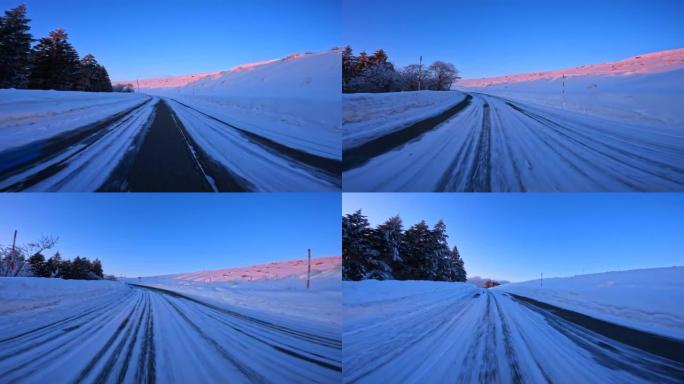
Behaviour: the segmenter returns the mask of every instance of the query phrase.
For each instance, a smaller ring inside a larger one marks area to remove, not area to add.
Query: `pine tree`
[[[62,260],[61,256],[59,252],[56,252],[47,262],[47,269],[49,273],[49,277],[60,277],[61,273],[61,268]]]
[[[101,65],[100,65],[92,54],[86,54],[80,61],[80,70],[77,90],[93,92],[112,92],[112,86],[106,69]]]
[[[467,279],[467,275],[464,267],[464,263],[456,246],[454,246],[451,252],[452,267],[454,272],[454,281],[461,282],[465,282]]]
[[[26,6],[22,4],[13,9],[6,11],[4,16],[0,18],[0,88],[26,88],[28,84],[30,69],[30,58],[32,37],[29,32],[30,28],[28,24],[31,20],[26,17]]]
[[[424,220],[409,228],[405,233],[404,237],[406,246],[405,257],[405,261],[406,273],[402,279],[419,280],[428,280],[430,275],[429,268],[431,263],[429,259],[432,257],[432,233]]]
[[[452,274],[452,267],[450,261],[450,256],[451,252],[449,248],[447,240],[448,236],[446,233],[446,224],[440,219],[435,225],[432,230],[433,244],[433,257],[431,262],[433,273],[432,279],[440,281],[453,281]]]
[[[360,209],[354,213],[343,216],[342,228],[343,236],[342,242],[343,248],[342,252],[343,262],[343,280],[360,280],[365,278],[367,272],[366,263],[367,259],[372,256],[374,252],[372,246],[372,231],[365,215],[364,217]]]
[[[38,44],[33,48],[32,55],[32,70],[29,87],[35,89],[74,90],[78,88],[80,69],[80,64],[77,52],[69,42],[67,33],[61,29],[57,29],[49,33],[49,37],[40,39]]]
[[[99,259],[95,259],[91,264],[91,269],[93,273],[97,276],[101,278],[103,278],[103,272],[101,263]]]

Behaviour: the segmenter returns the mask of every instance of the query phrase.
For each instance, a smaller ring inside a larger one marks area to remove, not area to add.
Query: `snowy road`
[[[615,325],[585,318],[573,312],[562,311],[500,292],[482,289],[457,291],[445,289],[345,307],[343,339],[344,345],[344,383],[404,382],[408,383],[447,382],[470,383],[648,383],[680,383],[684,378],[684,342],[625,329]]]
[[[318,156],[294,149],[231,125],[176,101],[154,97],[141,97],[141,101],[136,105],[93,123],[80,127],[71,127],[45,139],[0,151],[0,191],[281,191],[335,191],[341,188],[339,161]],[[7,132],[22,128],[8,128]]]
[[[339,382],[341,375],[341,343],[339,333],[318,325],[273,318],[259,318],[202,302],[169,291],[131,286],[126,290],[65,310],[45,312],[40,316],[13,322],[11,317],[4,319],[0,333],[0,383],[93,382],[248,382],[255,383],[278,382],[309,382],[328,383]]]
[[[440,122],[429,129],[417,129],[418,134],[397,143],[396,134],[389,134],[364,148],[351,148],[345,151],[343,182],[346,191],[684,191],[684,133],[680,130],[638,126],[631,123],[605,119],[554,109],[537,107],[500,97],[471,92],[467,107],[459,110],[444,122]],[[404,130],[410,132],[415,126]]]

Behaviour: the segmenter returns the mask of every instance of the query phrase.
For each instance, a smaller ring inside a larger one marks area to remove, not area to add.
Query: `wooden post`
[[[307,289],[310,288],[310,284],[311,266],[311,249],[308,249],[308,263],[307,282]]]

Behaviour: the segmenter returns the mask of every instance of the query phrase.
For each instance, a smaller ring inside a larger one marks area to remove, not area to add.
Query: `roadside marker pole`
[[[419,61],[419,66],[418,83],[418,91],[422,90],[421,89],[422,71],[422,56],[421,54]]]
[[[311,266],[311,249],[308,249],[308,262],[307,281],[307,290],[310,286],[310,282]]]
[[[15,266],[15,254],[16,250],[15,249],[17,234],[17,230],[15,229],[13,236],[13,241],[11,254],[10,261],[10,269],[9,273],[13,273]]]
[[[543,287],[543,271],[540,276],[540,288]]]

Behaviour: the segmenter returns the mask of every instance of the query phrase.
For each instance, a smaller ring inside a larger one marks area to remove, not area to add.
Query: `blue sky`
[[[285,193],[211,194],[93,194],[44,193],[0,194],[0,244],[9,245],[14,229],[19,230],[18,243],[27,243],[45,235],[60,236],[57,248],[66,259],[78,256],[101,259],[106,273],[132,277],[242,266],[306,257],[306,248],[311,248],[314,256],[341,255],[340,195],[333,193]]]
[[[215,71],[227,69],[239,64],[282,57],[298,52],[327,50],[341,44],[340,14],[341,0],[252,0],[246,1],[206,0],[196,1],[174,0],[0,0],[0,8],[3,12],[23,2],[27,5],[34,38],[43,37],[57,27],[65,28],[71,41],[81,55],[92,53],[108,70],[112,80],[124,80]]]
[[[346,193],[343,197],[343,212],[348,213],[361,208],[374,226],[396,214],[400,214],[406,227],[424,219],[432,226],[439,218],[445,221],[451,245],[457,245],[464,260],[468,274],[518,281],[538,278],[541,272],[550,277],[630,269],[684,265],[684,194],[642,193],[579,193],[475,194],[453,193],[354,194]]]
[[[684,47],[684,0],[637,1],[625,0],[491,0],[465,1],[437,0],[411,1],[344,0],[342,18],[344,44],[349,44],[357,51],[366,50],[370,53],[379,48],[384,48],[395,63],[401,66],[417,62],[421,54],[427,64],[441,59],[455,64],[465,78],[473,78],[534,71],[549,70],[617,60],[648,52]]]

